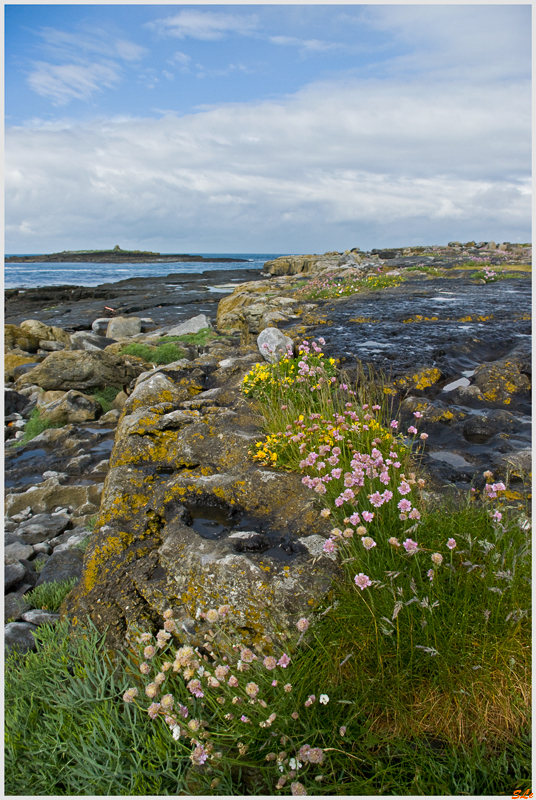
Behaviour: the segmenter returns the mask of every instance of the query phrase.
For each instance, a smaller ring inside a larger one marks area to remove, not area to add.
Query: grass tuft
[[[52,612],[57,612],[64,599],[69,593],[78,581],[75,577],[58,582],[54,581],[49,583],[45,583],[35,588],[25,595],[25,599],[32,604],[32,608],[37,608]]]

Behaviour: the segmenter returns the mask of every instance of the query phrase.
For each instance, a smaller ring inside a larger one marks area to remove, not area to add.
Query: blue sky
[[[165,252],[311,252],[465,240],[530,241],[530,5],[5,5],[6,252],[32,252],[113,246],[156,249]]]

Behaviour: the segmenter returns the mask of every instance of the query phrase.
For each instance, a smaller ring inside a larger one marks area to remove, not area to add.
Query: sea
[[[26,288],[64,285],[85,286],[97,286],[104,283],[113,283],[135,277],[163,277],[175,273],[185,273],[200,274],[204,272],[218,270],[261,269],[266,261],[274,259],[285,254],[217,253],[195,253],[206,258],[236,258],[245,259],[246,263],[235,262],[221,263],[177,261],[136,263],[125,263],[114,265],[89,262],[70,262],[52,263],[30,262],[5,264],[4,284],[5,288]],[[13,254],[5,255],[29,256],[38,254]]]

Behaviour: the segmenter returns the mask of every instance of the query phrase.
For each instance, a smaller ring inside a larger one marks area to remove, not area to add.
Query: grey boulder
[[[6,650],[16,650],[22,654],[36,650],[36,643],[33,634],[37,629],[37,627],[27,622],[14,622],[6,624],[5,629],[4,638]]]
[[[191,318],[185,322],[170,329],[167,334],[169,336],[179,336],[187,334],[194,334],[206,328],[212,328],[212,324],[206,315],[201,314]]]
[[[83,554],[80,550],[73,549],[58,552],[54,552],[47,561],[42,571],[39,575],[36,585],[37,586],[47,583],[63,581],[72,578],[80,579],[82,574]]]
[[[270,363],[275,363],[290,350],[292,353],[293,344],[292,340],[276,328],[268,327],[263,330],[257,338],[257,343],[259,351],[265,360]]]
[[[71,523],[68,517],[61,515],[55,515],[42,513],[34,516],[20,525],[16,532],[24,544],[31,545],[38,543],[47,541],[57,536],[68,528]]]

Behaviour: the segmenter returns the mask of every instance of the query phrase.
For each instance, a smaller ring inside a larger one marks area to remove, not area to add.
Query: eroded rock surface
[[[277,637],[327,593],[336,567],[317,545],[327,534],[327,528],[314,506],[314,496],[302,485],[300,476],[258,467],[248,457],[248,449],[261,434],[262,418],[242,396],[239,387],[245,373],[262,358],[257,349],[219,360],[209,354],[186,365],[180,362],[138,378],[138,385],[126,403],[119,423],[96,530],[85,557],[83,580],[69,599],[68,610],[76,617],[89,613],[99,626],[110,625],[110,640],[119,645],[128,629],[151,622],[170,605],[184,625],[185,637],[195,641],[204,623],[195,618],[214,604],[231,604],[240,611],[245,640],[261,644],[265,637]]]

